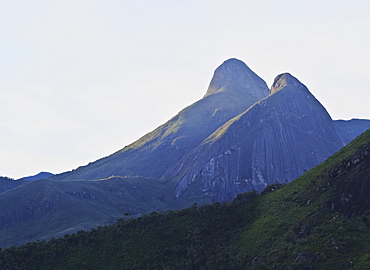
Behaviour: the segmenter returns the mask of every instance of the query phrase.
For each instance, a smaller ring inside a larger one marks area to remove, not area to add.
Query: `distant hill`
[[[32,181],[36,180],[43,179],[53,176],[54,174],[47,172],[41,172],[35,175],[21,178],[18,180]]]
[[[53,236],[62,236],[68,233],[73,233],[79,230],[87,230],[103,224],[110,224],[114,222],[125,214],[133,217],[142,214],[147,214],[153,211],[164,211],[168,209],[181,209],[189,206],[195,202],[201,203],[210,202],[210,198],[198,198],[197,200],[175,199],[173,187],[167,182],[161,182],[139,177],[113,177],[96,181],[76,181],[72,180],[54,181],[47,179],[43,179],[35,181],[22,181],[28,184],[9,191],[0,195],[0,247],[4,248],[14,245],[20,245],[40,239],[48,239]]]
[[[10,190],[29,183],[29,181],[35,181],[33,180],[43,179],[48,177],[53,176],[53,174],[45,172],[42,172],[38,174],[33,176],[25,177],[21,178],[17,180],[12,179],[7,177],[1,177],[0,175],[0,193]]]
[[[370,269],[370,131],[367,131],[337,153],[288,185],[275,184],[268,186],[260,195],[255,192],[248,192],[237,196],[231,204],[214,203],[210,205],[199,206],[195,205],[187,209],[162,213],[153,212],[148,216],[128,220],[124,217],[113,225],[99,227],[88,232],[83,231],[47,242],[34,242],[21,247],[0,251],[0,261],[2,269],[17,269],[24,267],[28,269],[231,269]]]
[[[20,186],[26,184],[26,182],[22,180],[16,180],[6,177],[1,177],[0,175],[0,193],[2,193],[4,192]]]
[[[334,123],[341,135],[343,139],[343,141],[347,144],[353,140],[360,134],[369,129],[370,129],[370,120],[364,119],[352,119],[350,120],[335,120]]]

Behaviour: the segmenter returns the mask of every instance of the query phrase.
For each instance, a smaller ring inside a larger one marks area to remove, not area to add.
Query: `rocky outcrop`
[[[289,74],[282,74],[276,78],[269,96],[255,104],[243,113],[229,121],[220,128],[164,174],[164,178],[171,178],[176,186],[176,196],[210,196],[216,200],[231,200],[239,193],[254,189],[260,191],[270,184],[277,182],[283,183],[291,181],[324,160],[344,146],[343,142],[328,113],[303,84]]]
[[[368,195],[370,192],[370,144],[369,142],[359,147],[355,153],[340,162],[329,171],[328,176],[334,186],[335,191],[335,195],[327,204],[330,209],[335,212],[341,212],[349,217],[362,216],[365,212],[370,211],[370,199]],[[368,215],[364,215],[364,220],[370,228],[370,222],[368,219]]]
[[[226,61],[220,66],[216,69],[213,76],[207,91],[204,97],[210,96],[210,95],[221,92],[226,91],[230,94],[234,93],[241,96],[249,96],[251,100],[255,100],[258,101],[264,98],[268,95],[268,92],[265,92],[266,84],[263,80],[256,75],[245,63],[237,59],[233,58]]]

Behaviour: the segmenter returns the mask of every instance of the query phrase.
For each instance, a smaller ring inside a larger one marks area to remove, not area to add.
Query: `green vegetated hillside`
[[[138,218],[123,217],[112,225],[98,227],[90,231],[83,231],[46,242],[34,242],[20,247],[3,250],[0,254],[1,269],[370,269],[370,129],[331,157],[286,186],[279,184],[268,186],[262,194],[251,192],[240,194],[229,204],[214,203],[202,206],[195,205],[183,210],[160,213],[155,212]]]

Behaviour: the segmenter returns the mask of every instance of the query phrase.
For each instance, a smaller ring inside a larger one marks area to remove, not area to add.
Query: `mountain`
[[[202,204],[213,200],[220,201],[232,201],[238,193],[253,189],[261,191],[268,185],[277,182],[287,183],[325,159],[343,146],[341,138],[329,115],[321,105],[299,81],[289,74],[283,74],[276,79],[270,92],[262,80],[242,62],[236,59],[229,59],[216,69],[207,91],[203,98],[185,109],[161,126],[118,152],[72,171],[42,179],[31,181],[18,180],[28,184],[8,190],[0,195],[0,247],[23,244],[27,242],[75,232],[82,229],[89,229],[102,224],[110,224],[125,213],[129,216],[133,217],[154,211],[164,211],[168,209],[181,209],[196,203]]]
[[[173,187],[168,183],[156,181],[139,177],[110,177],[110,178],[97,181],[82,181],[66,180],[54,181],[47,179],[28,181],[19,180],[28,184],[1,194],[0,199],[0,247],[4,248],[14,245],[20,245],[40,239],[48,239],[53,236],[57,237],[69,233],[74,233],[80,230],[88,230],[97,226],[114,222],[125,214],[132,217],[155,211],[164,211],[168,209],[180,209],[188,207],[195,202],[202,204],[211,200],[204,198],[193,200],[175,199]]]
[[[211,196],[214,200],[221,201],[225,200],[230,201],[239,193],[254,189],[260,192],[268,185],[278,182],[283,183],[291,181],[324,160],[344,146],[343,142],[328,113],[303,84],[290,74],[286,73],[276,78],[271,89],[269,96],[256,103],[244,112],[226,123],[194,149],[186,155],[173,167],[169,168],[163,178],[170,178],[176,186],[176,196],[196,197],[203,196]]]
[[[370,120],[362,119],[352,119],[350,120],[335,120],[334,123],[340,133],[342,137],[344,142],[347,144],[357,137],[360,134],[369,129],[370,129]]]
[[[53,176],[54,174],[47,172],[41,172],[37,174],[32,176],[24,177],[18,180],[34,181],[35,180],[43,179]]]
[[[16,180],[6,177],[1,177],[0,175],[0,193],[4,192],[6,191],[20,186],[26,184],[26,182],[21,180]]]
[[[269,90],[265,82],[240,60],[234,59],[229,59],[216,69],[205,96],[201,99],[183,110],[167,122],[130,145],[109,156],[96,161],[86,166],[80,167],[73,171],[57,175],[52,179],[98,179],[113,176],[138,176],[154,178],[160,178],[167,168],[174,165],[181,157],[198,145],[224,123],[241,113],[253,104],[268,95]]]
[[[53,175],[53,174],[45,172],[42,172],[38,174],[33,176],[26,177],[16,180],[6,177],[1,177],[0,175],[0,193],[4,192],[23,185],[29,183],[29,181],[32,181],[49,177]]]
[[[158,180],[164,171],[213,132],[221,125],[247,108],[260,99],[268,95],[269,90],[263,81],[241,61],[234,59],[229,59],[216,69],[205,96],[197,102],[181,111],[178,115],[171,119],[166,123],[137,141],[112,155],[75,170],[44,179],[28,182],[27,186],[12,190],[0,197],[0,247],[6,247],[12,245],[18,245],[38,239],[46,239],[83,229],[89,229],[101,224],[110,224],[124,213],[134,216],[155,211],[184,208],[195,202],[201,203],[210,202],[210,197],[195,198],[175,198],[174,186],[166,179]],[[154,176],[144,177],[138,175]]]
[[[88,232],[83,231],[57,239],[31,243],[21,247],[2,250],[0,254],[0,266],[4,269],[229,269],[320,269],[324,270],[339,269],[370,269],[370,202],[370,131],[367,131],[337,153],[289,184],[268,186],[262,194],[251,192],[240,194],[229,204],[225,203],[200,206],[194,205],[190,208],[179,211],[169,211],[127,220],[123,218],[112,225],[99,227]]]

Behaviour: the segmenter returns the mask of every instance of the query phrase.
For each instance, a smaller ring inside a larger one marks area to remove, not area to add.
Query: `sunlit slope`
[[[171,166],[185,154],[198,145],[224,123],[244,111],[253,104],[268,95],[269,90],[265,82],[259,77],[242,62],[236,59],[229,59],[216,69],[208,90],[203,98],[183,110],[167,122],[130,145],[115,153],[83,167],[57,176],[52,179],[97,179],[112,176],[139,176],[160,178],[167,168]]]

